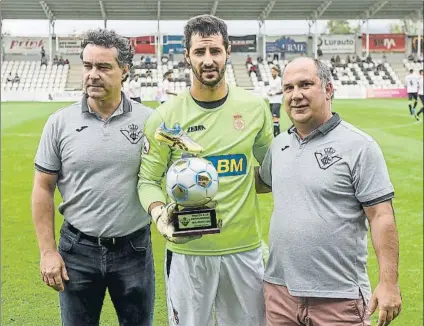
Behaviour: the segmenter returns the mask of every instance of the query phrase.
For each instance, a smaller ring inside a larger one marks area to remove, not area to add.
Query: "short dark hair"
[[[83,51],[88,44],[90,44],[107,48],[117,48],[117,62],[120,67],[123,67],[128,64],[131,69],[132,65],[133,55],[129,40],[126,38],[117,34],[114,30],[103,29],[98,29],[94,30],[90,30],[85,33],[83,40],[81,44],[82,51],[79,58],[83,59]]]
[[[163,75],[163,78],[165,78],[173,73],[173,71],[171,70],[166,71]]]
[[[423,73],[423,69],[422,68],[419,72],[420,74]]]
[[[414,73],[412,72],[415,70],[411,69],[409,71],[410,73]]]
[[[212,15],[204,14],[206,15],[199,15],[192,18],[187,22],[184,28],[184,36],[185,48],[189,51],[191,44],[191,39],[193,34],[198,34],[202,37],[205,37],[213,35],[221,35],[223,39],[225,49],[228,49],[229,43],[229,38],[226,23],[221,19]]]

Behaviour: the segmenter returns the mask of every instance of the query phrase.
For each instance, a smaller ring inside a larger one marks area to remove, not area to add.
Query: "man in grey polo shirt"
[[[41,277],[48,286],[60,291],[60,305],[63,325],[98,325],[106,290],[107,288],[116,310],[120,325],[152,325],[154,300],[154,272],[150,233],[150,217],[141,206],[137,192],[138,172],[142,150],[149,150],[144,146],[143,127],[152,110],[126,98],[121,91],[122,81],[128,72],[132,59],[131,49],[126,39],[109,30],[96,30],[88,32],[82,44],[83,77],[85,94],[81,101],[64,108],[51,115],[45,125],[35,159],[36,168],[32,198],[33,218],[37,235],[41,258],[40,265]],[[57,185],[62,196],[62,202],[58,208],[64,219],[57,251],[54,230],[54,192]]]
[[[296,325],[370,325],[370,315],[379,307],[379,325],[387,325],[400,313],[401,301],[398,279],[398,238],[391,201],[394,193],[383,155],[378,145],[372,138],[341,119],[338,114],[331,112],[331,101],[333,90],[329,68],[320,61],[309,58],[299,58],[286,65],[283,77],[283,85],[285,109],[294,126],[284,133],[275,138],[260,169],[260,178],[263,183],[257,192],[272,188],[274,203],[269,235],[270,255],[265,275],[266,317],[269,326]],[[380,273],[380,280],[372,296],[367,271],[367,217],[371,230],[371,236],[378,260]]]

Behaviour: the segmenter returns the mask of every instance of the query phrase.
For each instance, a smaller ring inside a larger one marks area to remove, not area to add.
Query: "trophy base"
[[[194,208],[190,207],[182,210],[178,210],[174,211],[174,225],[175,231],[173,234],[174,237],[179,237],[200,235],[213,234],[220,233],[220,228],[217,227],[216,213],[215,209],[206,207]]]
[[[218,228],[212,228],[208,229],[194,230],[178,231],[174,232],[173,235],[175,237],[195,236],[198,235],[215,234],[220,233],[220,229]]]

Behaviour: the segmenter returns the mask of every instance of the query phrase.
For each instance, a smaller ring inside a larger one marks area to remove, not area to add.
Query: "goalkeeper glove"
[[[169,241],[178,244],[183,244],[188,242],[194,240],[201,238],[201,235],[181,237],[174,237],[173,234],[175,232],[175,228],[173,224],[173,220],[174,212],[176,208],[176,203],[171,203],[165,206],[163,205],[157,206],[151,210],[151,214],[152,218],[156,225],[158,231]]]

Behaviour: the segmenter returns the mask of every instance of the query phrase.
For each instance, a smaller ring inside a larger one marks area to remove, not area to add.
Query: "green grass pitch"
[[[30,210],[30,198],[34,171],[33,159],[43,126],[49,114],[62,107],[65,103],[2,103],[1,112],[1,173],[2,289],[1,296],[2,304],[1,325],[34,326],[60,325],[60,317],[57,293],[43,284],[39,276],[39,255]],[[396,192],[394,203],[400,237],[400,282],[403,298],[403,309],[401,315],[392,325],[413,326],[423,325],[423,150],[423,124],[410,117],[408,113],[407,100],[335,100],[333,111],[339,112],[342,118],[372,135],[382,147]],[[155,326],[166,326],[166,307],[163,272],[164,240],[154,230],[153,242],[156,270],[156,281]],[[272,208],[272,197],[268,194],[260,196],[260,205],[264,224],[263,239],[267,239],[269,219]],[[109,297],[106,297],[101,319],[101,325],[117,325],[117,319]],[[369,272],[373,288],[377,285],[378,272],[375,254],[370,245],[369,264]],[[56,229],[58,233],[63,220],[60,214],[56,212]],[[282,130],[286,130],[290,123],[283,112]],[[61,200],[57,194],[56,205]],[[375,325],[376,314],[373,319]]]

